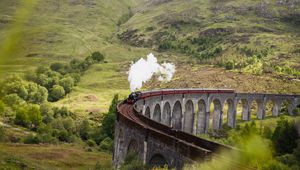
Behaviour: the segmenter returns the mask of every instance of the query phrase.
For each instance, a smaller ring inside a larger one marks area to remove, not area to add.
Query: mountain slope
[[[153,48],[160,51],[170,51],[194,57],[203,63],[209,63],[226,67],[227,64],[232,64],[236,68],[242,68],[246,71],[257,73],[257,69],[267,72],[274,71],[292,75],[298,77],[300,76],[300,16],[300,2],[296,0],[289,1],[273,0],[254,0],[256,1],[244,0],[239,1],[231,0],[222,1],[218,0],[209,1],[207,0],[191,0],[187,1],[173,0],[168,1],[155,1],[161,3],[149,3],[143,7],[138,8],[136,14],[126,23],[122,25],[122,28],[118,34],[120,39],[126,43],[135,46]]]

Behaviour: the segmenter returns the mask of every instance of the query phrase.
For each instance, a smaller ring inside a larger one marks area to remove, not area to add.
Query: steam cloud
[[[171,63],[166,63],[166,62],[162,64],[157,63],[157,59],[151,52],[148,56],[147,54],[147,59],[142,58],[140,59],[136,62],[132,64],[128,73],[128,80],[130,83],[130,87],[131,91],[134,91],[141,88],[145,82],[146,82],[151,79],[153,75],[158,75],[158,80],[161,81],[171,81],[172,77],[175,72],[175,65]]]

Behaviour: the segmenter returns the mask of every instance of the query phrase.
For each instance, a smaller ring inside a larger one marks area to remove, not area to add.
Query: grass
[[[0,144],[0,169],[63,169],[94,169],[97,163],[104,169],[111,169],[112,162],[111,161],[111,155],[103,152],[91,152],[85,151],[81,146],[68,144],[58,145],[36,145],[14,144]]]
[[[294,68],[300,62],[297,53],[289,52],[300,42],[297,30],[293,25],[281,22],[272,22],[260,16],[244,10],[245,14],[236,14],[233,9],[225,13],[221,5],[229,9],[245,7],[257,4],[246,0],[241,1],[215,2],[194,0],[187,2],[177,0],[157,5],[150,2],[133,0],[127,1],[94,1],[84,2],[76,0],[71,3],[64,1],[59,2],[45,1],[40,1],[30,15],[29,20],[23,27],[21,32],[22,38],[19,43],[18,50],[14,52],[12,57],[4,64],[0,65],[0,74],[4,75],[17,74],[23,75],[34,70],[37,66],[50,63],[54,61],[69,61],[73,58],[83,58],[95,51],[100,51],[105,55],[107,63],[99,64],[94,66],[84,74],[80,83],[69,96],[55,104],[64,105],[84,115],[90,110],[99,110],[99,112],[106,112],[111,98],[116,92],[123,96],[127,96],[130,91],[126,73],[129,68],[131,61],[136,61],[139,57],[144,57],[149,53],[155,51],[160,61],[168,60],[176,63],[177,69],[174,80],[170,83],[161,84],[153,79],[144,89],[175,87],[230,87],[245,91],[263,91],[267,88],[277,92],[298,92],[299,86],[297,82],[291,84],[291,88],[286,88],[290,82],[283,82],[282,78],[271,77],[273,87],[269,88],[270,84],[264,83],[256,87],[243,80],[246,85],[242,87],[238,86],[241,82],[233,82],[226,72],[216,70],[220,76],[221,83],[211,83],[215,80],[201,81],[205,74],[201,72],[212,68],[208,66],[199,65],[197,60],[184,54],[171,51],[156,52],[156,41],[147,43],[151,46],[146,48],[130,46],[119,40],[116,35],[122,33],[128,29],[138,29],[138,34],[145,34],[139,38],[147,40],[152,39],[155,34],[165,31],[174,34],[182,41],[186,41],[187,37],[193,37],[206,30],[218,28],[224,28],[245,29],[249,32],[237,32],[223,40],[221,44],[223,49],[222,56],[217,58],[213,64],[231,59],[242,58],[236,50],[236,46],[247,46],[248,48],[260,50],[272,46],[276,47],[273,54],[264,59]],[[0,42],[6,39],[10,24],[15,18],[14,10],[19,9],[21,4],[5,0],[1,1],[0,24]],[[247,76],[260,69],[260,65],[254,65],[241,71],[247,75],[241,75],[237,72],[233,76],[250,78],[260,82],[260,77]],[[128,21],[119,27],[117,23],[121,17],[128,13],[128,6],[133,10],[134,14]],[[190,67],[190,62],[196,74],[189,82],[185,81],[186,72]],[[276,32],[263,32],[248,33],[256,27],[272,29]],[[235,45],[230,42],[244,36],[249,38],[249,42],[238,41]],[[89,95],[95,95],[97,100],[91,101],[84,99]],[[281,53],[287,54],[286,58],[278,57]],[[236,16],[235,20],[230,20],[227,16]],[[271,22],[271,26],[262,22],[264,21]],[[215,14],[214,9],[220,11]],[[152,30],[146,30],[151,26]],[[278,86],[283,83],[284,87]],[[195,44],[192,49],[196,49]]]

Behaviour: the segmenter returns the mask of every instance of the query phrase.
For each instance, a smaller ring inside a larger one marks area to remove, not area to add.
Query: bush
[[[234,69],[234,62],[232,61],[227,61],[225,65],[226,70],[230,70]]]
[[[68,117],[70,118],[67,118],[63,119],[62,124],[63,122],[64,129],[66,129],[69,133],[73,133],[77,130],[76,129],[75,123],[72,118]]]
[[[113,140],[110,138],[108,137],[106,138],[102,141],[101,141],[99,145],[99,149],[105,151],[111,151],[109,152],[113,151]]]
[[[91,56],[94,61],[99,62],[103,61],[104,59],[103,53],[102,55],[100,52],[94,52],[94,54],[93,52]]]
[[[139,160],[137,154],[133,153],[129,153],[125,158],[123,164],[121,166],[121,170],[145,170],[150,168],[148,167],[146,165],[145,166],[141,160]]]
[[[25,101],[16,94],[8,94],[10,95],[6,95],[3,100],[5,104],[6,105],[11,107],[14,108],[18,107],[20,105],[25,103]]]
[[[282,117],[281,118],[278,122],[272,137],[272,141],[275,148],[277,154],[280,155],[286,154],[288,153],[292,153],[294,148],[296,148],[297,144],[297,139],[299,139],[299,137],[295,126],[295,122],[292,121],[290,122],[286,119]]]
[[[89,147],[95,147],[96,145],[95,141],[94,141],[90,139],[88,139],[87,142],[86,142]]]
[[[49,97],[49,101],[57,101],[65,96],[65,91],[63,87],[58,85],[54,85],[50,92]]]
[[[5,131],[3,127],[1,125],[0,128],[0,142],[3,142],[5,139]]]
[[[67,76],[63,78],[59,81],[59,85],[63,87],[65,92],[66,93],[70,93],[73,88],[75,83],[73,78],[71,76]]]
[[[59,143],[58,142],[57,138],[54,137],[50,134],[40,134],[39,133],[38,138],[40,141],[40,143],[55,144]]]
[[[118,97],[117,93],[112,100],[109,109],[108,113],[107,113],[103,119],[101,128],[101,132],[102,134],[106,134],[106,136],[112,139],[114,138],[114,123],[116,118],[115,115],[118,102]]]
[[[53,128],[48,124],[42,124],[38,127],[37,132],[40,134],[52,134],[53,130]]]
[[[58,139],[61,141],[66,142],[70,142],[70,136],[66,130],[61,130],[58,134]]]
[[[27,136],[26,136],[24,140],[24,143],[27,144],[39,144],[41,142],[38,136],[36,135],[31,134]]]
[[[16,111],[15,124],[25,127],[28,127],[30,122],[26,107],[22,106]]]
[[[89,123],[87,119],[85,119],[85,121],[84,119],[79,127],[79,134],[81,138],[82,139],[84,140],[88,140],[90,138],[91,128]]]
[[[31,125],[32,128],[35,129],[42,123],[42,118],[40,110],[39,105],[28,105],[27,108],[27,112]]]
[[[5,108],[5,106],[4,102],[0,100],[0,117],[3,113]]]
[[[44,102],[47,101],[48,96],[48,92],[46,88],[39,85],[35,83],[32,82],[28,83],[27,88],[26,86],[28,93],[26,100],[27,102],[32,103],[39,104]]]

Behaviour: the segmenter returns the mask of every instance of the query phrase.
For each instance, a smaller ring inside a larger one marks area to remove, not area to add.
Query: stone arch
[[[212,103],[213,107],[212,112],[213,113],[211,117],[212,117],[212,128],[213,130],[217,130],[221,129],[222,125],[222,105],[220,100],[218,99],[214,99]]]
[[[150,118],[150,107],[148,106],[145,111],[145,116],[149,118]]]
[[[158,122],[162,121],[161,120],[161,108],[159,104],[156,104],[154,109],[153,116],[153,120],[157,121]]]
[[[232,127],[230,128],[234,128],[235,126],[236,118],[235,105],[233,99],[229,98],[230,99],[227,99],[223,107],[223,113],[225,113],[224,116],[226,116],[227,120],[227,126]]]
[[[181,130],[182,126],[182,107],[180,101],[176,101],[173,107],[172,112],[172,126],[173,128]]]
[[[202,99],[198,101],[198,112],[196,128],[196,133],[199,134],[204,133],[206,129],[205,130],[206,126],[206,102]]]
[[[280,111],[280,113],[285,114],[289,115],[288,114],[288,110],[289,106],[291,103],[292,102],[288,99],[284,100],[283,99],[282,105]]]
[[[265,110],[265,117],[269,117],[273,116],[273,111],[275,108],[275,101],[273,100],[268,100],[266,101]]]
[[[190,100],[188,100],[185,105],[184,123],[184,131],[189,133],[193,133],[193,129],[194,117],[194,105],[192,101]]]
[[[166,102],[164,105],[162,115],[162,123],[166,125],[170,126],[171,122],[171,107],[169,103],[170,102]]]
[[[133,139],[129,142],[127,149],[127,154],[132,153],[137,154],[138,152],[138,148],[139,148],[137,140]]]
[[[151,158],[149,162],[149,164],[152,170],[153,167],[154,168],[162,168],[166,166],[169,167],[169,165],[167,161],[163,155],[156,153],[158,154],[154,154]]]

